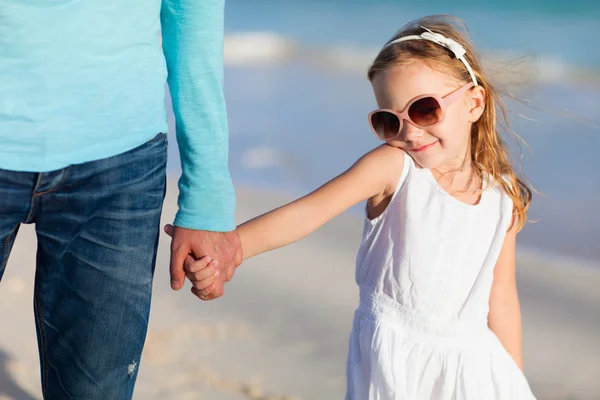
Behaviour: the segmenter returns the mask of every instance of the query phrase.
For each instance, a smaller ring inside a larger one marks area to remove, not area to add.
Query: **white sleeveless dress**
[[[439,185],[429,169],[420,169],[406,154],[402,175],[390,203],[382,215],[372,220],[366,219],[362,243],[357,256],[356,280],[360,288],[360,304],[355,314],[350,340],[347,367],[347,400],[517,400],[534,398],[524,375],[487,324],[490,294],[494,268],[512,217],[512,200],[497,186],[484,191],[477,205],[468,205],[454,198]]]

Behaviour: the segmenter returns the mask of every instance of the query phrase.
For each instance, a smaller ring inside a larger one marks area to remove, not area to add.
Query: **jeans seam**
[[[18,226],[16,226],[6,238],[4,244],[4,256],[2,261],[2,265],[0,267],[0,271],[4,271],[7,265],[10,253],[10,250],[12,246],[12,242],[14,241],[15,237],[15,233],[18,228]]]
[[[47,342],[44,324],[43,325],[42,310],[42,304],[38,290],[36,288],[35,292],[36,311],[35,315],[38,325],[39,329],[40,351],[40,361],[42,368],[43,372],[42,381],[42,391],[44,398],[49,394],[47,392],[48,388],[48,375],[47,350]],[[36,287],[38,287],[39,283],[38,281],[39,279],[38,272],[36,275]]]
[[[64,172],[62,177],[58,184],[51,188],[46,191],[38,193],[34,193],[34,198],[37,197],[54,192],[60,188],[68,178],[70,175],[70,167],[64,168]]]
[[[48,194],[54,192],[60,188],[68,178],[70,175],[70,167],[64,168],[64,172],[59,183],[50,189],[40,193],[36,193],[37,188],[40,183],[41,177],[41,172],[38,179],[35,185],[31,199],[31,203],[29,211],[26,218],[25,223],[31,223],[35,214],[37,207],[37,199],[43,195]]]

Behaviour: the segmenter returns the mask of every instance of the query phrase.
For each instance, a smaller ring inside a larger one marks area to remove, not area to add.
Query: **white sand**
[[[357,304],[357,290],[354,283],[354,261],[363,221],[349,214],[336,219],[308,238],[287,247],[246,261],[227,286],[225,298],[210,302],[200,302],[189,291],[189,285],[176,294],[169,289],[168,268],[168,237],[162,236],[157,267],[150,327],[136,389],[135,399],[287,400],[294,399],[343,399],[346,346],[353,311]],[[519,284],[524,323],[524,353],[526,373],[538,399],[600,399],[600,269],[585,269],[564,261],[542,262],[537,258],[522,254],[519,258]],[[38,360],[32,309],[32,300],[35,252],[35,237],[31,226],[21,229],[0,289],[0,400],[9,399],[22,400],[41,399]],[[238,189],[238,220],[242,221],[282,204],[285,200],[279,194]],[[165,205],[164,222],[171,221],[175,213],[176,186],[171,185]]]

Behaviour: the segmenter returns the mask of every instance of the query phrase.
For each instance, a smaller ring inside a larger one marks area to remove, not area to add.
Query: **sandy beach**
[[[352,315],[358,300],[354,277],[354,260],[362,229],[362,220],[348,213],[337,218],[309,237],[285,248],[247,260],[238,270],[223,298],[212,302],[200,302],[189,291],[189,284],[179,292],[170,291],[168,275],[169,240],[164,233],[161,239],[154,288],[154,294],[149,331],[134,398],[139,399],[289,400],[294,399],[342,399],[345,389],[344,373],[346,350]],[[536,397],[545,400],[592,400],[600,397],[600,268],[588,268],[560,260],[544,260],[521,252],[518,261],[519,288],[523,314],[525,371]],[[32,307],[35,248],[34,227],[24,225],[20,232],[0,288],[0,318],[3,322],[0,337],[0,399],[26,400],[41,399],[37,348]],[[238,188],[238,222],[243,221],[288,201],[280,193]],[[177,191],[174,178],[171,178],[163,216],[164,224],[173,220]]]

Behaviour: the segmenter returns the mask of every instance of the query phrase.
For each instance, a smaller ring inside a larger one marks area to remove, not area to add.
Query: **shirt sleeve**
[[[161,10],[162,41],[168,72],[168,84],[171,95],[176,123],[176,134],[181,159],[182,173],[179,183],[178,211],[174,225],[195,230],[228,231],[235,229],[235,194],[228,166],[228,132],[227,115],[223,87],[224,0],[163,0]]]

